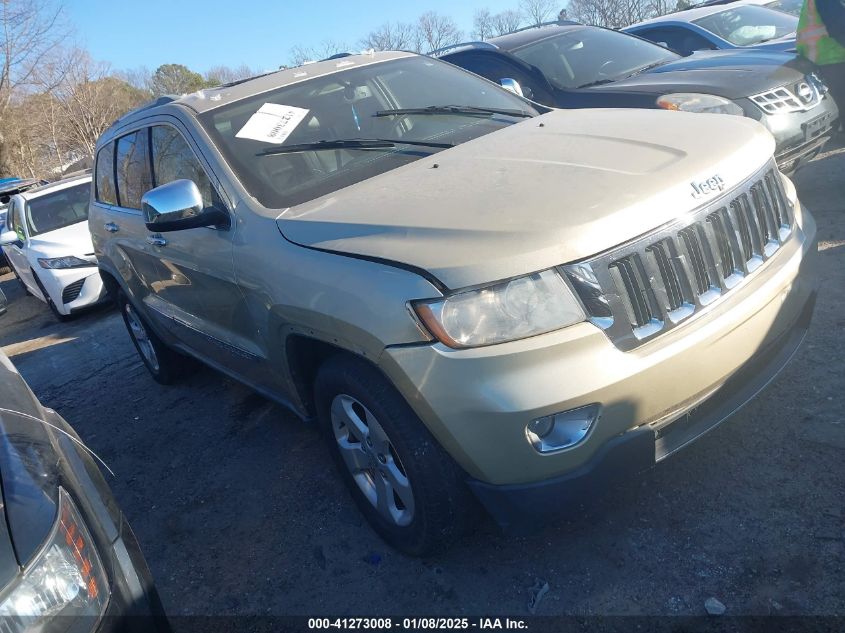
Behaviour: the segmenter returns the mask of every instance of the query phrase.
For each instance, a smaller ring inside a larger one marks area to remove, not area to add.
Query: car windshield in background
[[[767,8],[787,13],[795,16],[799,16],[803,5],[803,0],[776,0],[763,6]]]
[[[527,102],[482,79],[450,65],[426,58],[407,58],[380,63],[320,77],[229,104],[200,115],[201,122],[244,185],[266,208],[285,208],[325,195],[460,143],[466,142],[538,114]],[[280,143],[272,140],[275,116],[284,109],[293,123],[284,123],[290,132]],[[258,111],[268,113],[264,124]]]
[[[512,51],[514,55],[541,70],[551,84],[560,89],[573,89],[617,81],[645,69],[678,59],[678,55],[661,47],[626,34],[599,28],[587,27],[566,32]]]
[[[737,46],[748,46],[779,38],[794,33],[797,28],[797,18],[786,13],[753,5],[744,5],[725,10],[693,21],[693,23],[713,33],[719,37]]]
[[[29,200],[26,206],[26,214],[29,231],[31,237],[78,223],[87,220],[90,192],[90,181],[85,183],[73,186]]]

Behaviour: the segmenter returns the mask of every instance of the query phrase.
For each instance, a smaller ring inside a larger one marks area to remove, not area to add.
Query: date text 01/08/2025
[[[478,618],[406,617],[401,620],[394,620],[388,617],[364,618],[309,618],[307,627],[311,630],[326,630],[330,629],[347,630],[389,630],[393,629],[402,630],[467,630],[472,629],[485,630],[527,630],[528,626],[525,620],[506,618]]]

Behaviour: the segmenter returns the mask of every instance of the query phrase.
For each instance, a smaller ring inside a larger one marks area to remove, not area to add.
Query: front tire
[[[117,302],[129,335],[143,363],[155,381],[165,385],[173,384],[184,374],[187,362],[186,358],[167,347],[149,326],[145,320],[128,300],[122,291],[118,293]]]
[[[321,430],[344,480],[358,506],[376,532],[389,544],[400,551],[413,556],[424,556],[445,550],[468,529],[477,511],[476,503],[465,483],[464,473],[438,443],[399,393],[374,367],[364,361],[348,355],[339,355],[329,359],[319,370],[315,383],[315,396]]]

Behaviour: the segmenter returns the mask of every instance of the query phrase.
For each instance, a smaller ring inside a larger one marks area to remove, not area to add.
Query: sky
[[[326,40],[342,42],[357,50],[360,39],[385,22],[413,22],[423,11],[432,10],[452,17],[468,37],[476,8],[487,7],[494,13],[519,6],[517,0],[426,0],[420,3],[395,0],[318,0],[311,2],[295,2],[282,0],[64,0],[65,13],[79,43],[89,51],[94,59],[111,63],[115,70],[133,69],[144,66],[152,70],[165,63],[182,63],[198,73],[217,65],[238,66],[243,63],[257,70],[272,70],[287,62],[293,47],[317,45]]]

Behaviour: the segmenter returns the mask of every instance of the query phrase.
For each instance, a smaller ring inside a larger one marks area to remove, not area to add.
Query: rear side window
[[[118,204],[123,207],[133,209],[141,209],[141,198],[152,186],[148,152],[147,129],[143,129],[120,138],[117,142],[116,165]]]
[[[205,206],[211,206],[216,200],[215,192],[205,171],[190,147],[180,133],[172,127],[160,125],[151,128],[152,158],[155,186],[160,186],[179,179],[187,179],[193,181],[197,186],[201,194]]]
[[[106,204],[117,205],[116,191],[114,181],[114,144],[110,143],[100,150],[97,155],[96,168],[96,200]]]

